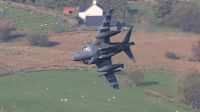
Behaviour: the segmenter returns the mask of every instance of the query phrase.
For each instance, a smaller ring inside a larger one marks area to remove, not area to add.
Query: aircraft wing
[[[113,10],[113,8],[109,10],[105,16],[103,21],[101,25],[97,34],[97,36],[102,34],[106,32],[109,32],[110,30],[110,26],[111,28],[110,24],[112,16]],[[107,38],[95,38],[94,41],[96,43],[109,43],[110,41],[110,37],[105,37]]]
[[[106,78],[109,82],[111,86],[115,89],[119,89],[119,84],[118,86],[117,80],[115,76],[115,74],[112,70],[111,72],[107,72],[105,75]],[[106,58],[102,59],[99,63],[96,64],[98,68],[101,68],[108,65],[112,65],[112,63],[111,58]]]

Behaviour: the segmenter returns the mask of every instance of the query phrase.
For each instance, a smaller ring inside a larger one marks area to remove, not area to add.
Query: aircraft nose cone
[[[75,61],[75,57],[73,56],[72,55],[71,60]]]

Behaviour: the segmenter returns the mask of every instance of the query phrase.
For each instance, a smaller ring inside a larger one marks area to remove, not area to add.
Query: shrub
[[[199,61],[197,59],[193,57],[189,57],[188,60],[188,61],[193,62]]]
[[[183,83],[181,87],[179,87],[179,91],[182,93],[185,98],[185,105],[187,106],[192,105],[193,108],[199,109],[200,107],[200,101],[199,103],[200,99],[200,74],[198,70],[196,69],[189,69],[191,70],[187,70],[185,74],[185,77],[183,79]],[[193,105],[194,104],[196,105]]]
[[[134,71],[128,75],[128,78],[131,80],[132,84],[136,87],[141,84],[141,82],[144,78],[144,74],[140,71]]]
[[[177,57],[175,53],[171,52],[166,52],[165,56],[170,59],[179,59],[179,58],[178,55]]]
[[[198,61],[200,61],[200,40],[198,40],[197,45],[192,45],[192,50],[194,54],[197,58]]]
[[[47,47],[49,44],[49,38],[45,33],[39,32],[33,32],[35,33],[31,33],[26,36],[27,40],[29,41],[30,45],[34,46]]]
[[[5,42],[9,40],[9,37],[12,31],[12,30],[9,26],[5,25],[6,26],[2,25],[0,27],[0,42]]]

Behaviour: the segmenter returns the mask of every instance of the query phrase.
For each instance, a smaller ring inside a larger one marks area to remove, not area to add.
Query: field
[[[13,21],[13,24],[22,30],[39,31],[59,31],[66,30],[67,28],[67,27],[60,24],[58,20],[54,18],[50,15],[45,14],[41,13],[37,13],[30,11],[32,10],[25,9],[11,5],[7,4],[8,5],[2,4],[0,2],[0,8],[1,8],[5,10],[4,17],[9,19]]]
[[[166,69],[171,68],[175,71],[184,71],[190,68],[194,68],[199,69],[200,63],[188,61],[188,59],[193,57],[193,53],[191,50],[192,45],[196,43],[199,39],[199,35],[183,33],[173,34],[175,33],[159,33],[137,32],[133,32],[133,34],[130,41],[133,41],[137,44],[131,48],[138,63],[132,63],[127,56],[123,52],[113,57],[113,63],[117,63],[121,62],[125,64],[125,68],[130,69],[140,69],[148,71]],[[51,47],[36,47],[26,46],[24,38],[18,38],[8,43],[2,43],[0,44],[1,72],[27,70],[38,70],[65,69],[69,67],[73,67],[86,66],[81,63],[74,62],[70,60],[70,58],[74,52],[80,50],[81,44],[86,43],[92,40],[96,34],[96,32],[77,32],[73,33],[66,33],[54,34],[50,35],[50,41],[58,44]],[[166,52],[173,52],[182,58],[178,60],[171,60],[166,58],[165,55]],[[116,36],[111,38],[111,42],[121,42],[126,33],[121,33]],[[184,43],[184,47],[182,44],[179,43]]]
[[[165,101],[160,98],[145,94],[141,89],[141,87],[137,88],[130,87],[121,83],[120,84],[120,90],[115,90],[109,86],[108,82],[106,81],[104,77],[99,78],[97,73],[93,70],[75,71],[70,70],[68,71],[50,71],[38,72],[24,73],[20,72],[16,74],[13,74],[0,77],[0,106],[12,112],[61,112],[65,111],[88,112],[100,112],[104,111],[115,112],[128,112],[132,111],[141,112],[177,112],[175,111],[184,112],[192,112],[192,111],[185,109],[180,104],[172,103]],[[163,79],[156,85],[148,85],[148,89],[152,86],[162,89],[158,86],[163,86],[163,89],[167,89],[171,86],[169,80],[167,85],[161,85],[163,80],[165,83],[163,76],[166,77],[167,73],[162,75],[157,75],[158,79]],[[149,77],[148,76],[144,81],[157,81]],[[68,99],[68,101],[61,101],[61,99]],[[171,75],[168,77],[173,78]],[[148,75],[154,75],[153,73]],[[82,98],[83,94],[85,96]],[[111,99],[110,101],[107,99]],[[46,89],[49,88],[49,90]]]

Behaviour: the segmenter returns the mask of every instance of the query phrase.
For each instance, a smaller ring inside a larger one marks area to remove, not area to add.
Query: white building
[[[93,0],[93,3],[89,5],[80,5],[79,8],[79,17],[81,17],[85,22],[86,16],[103,16],[103,7],[101,5],[97,3],[97,0]]]

